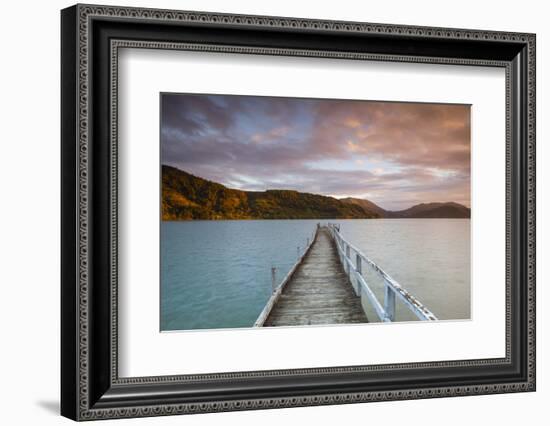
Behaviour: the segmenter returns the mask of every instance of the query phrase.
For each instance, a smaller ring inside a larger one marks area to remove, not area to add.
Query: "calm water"
[[[207,221],[163,222],[161,229],[161,330],[176,330],[251,327],[271,294],[271,267],[277,267],[277,281],[281,281],[297,259],[297,247],[302,250],[313,233],[318,220],[267,220],[263,221]],[[414,295],[441,319],[465,319],[470,317],[470,219],[379,219],[375,220],[339,220],[342,234]],[[382,301],[382,284],[374,274],[365,273],[367,279]],[[397,304],[397,320],[411,320],[416,318]],[[370,320],[375,318],[374,313],[367,313]]]

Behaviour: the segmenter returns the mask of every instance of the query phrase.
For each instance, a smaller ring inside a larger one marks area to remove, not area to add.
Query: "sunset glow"
[[[288,189],[332,196],[366,198],[387,209],[398,210],[423,202],[454,201],[470,207],[470,105],[462,105],[287,98],[217,95],[161,94],[161,162],[232,188],[254,191],[270,189]]]

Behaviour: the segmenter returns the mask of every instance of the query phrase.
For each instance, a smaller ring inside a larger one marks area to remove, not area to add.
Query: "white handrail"
[[[329,224],[328,227],[332,236],[335,241],[343,267],[350,279],[357,295],[361,297],[365,295],[381,321],[388,322],[394,321],[395,317],[395,301],[396,295],[406,307],[421,320],[428,321],[434,321],[438,318],[417,299],[406,290],[395,280],[374,262],[365,255],[356,247],[344,239],[340,232],[339,226],[334,224]],[[362,274],[362,270],[363,262],[370,267],[381,277],[384,282],[384,304],[382,305],[377,298]],[[352,263],[351,251],[355,252],[356,258],[356,265]]]

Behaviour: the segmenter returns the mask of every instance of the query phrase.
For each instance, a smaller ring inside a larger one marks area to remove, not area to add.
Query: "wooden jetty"
[[[366,314],[368,308],[376,313],[376,317],[370,320],[388,322],[394,321],[396,299],[403,304],[421,320],[433,321],[438,318],[376,264],[341,236],[339,225],[330,224],[326,226],[318,225],[314,236],[280,284],[274,285],[273,293],[255,323],[254,327],[365,323],[369,321]],[[382,304],[377,298],[363,275],[363,268],[370,268],[384,281],[384,299]]]
[[[310,325],[323,324],[367,322],[367,318],[361,306],[360,300],[355,296],[353,289],[339,259],[336,247],[327,227],[320,227],[308,252],[279,297],[276,304],[265,321],[264,326]]]

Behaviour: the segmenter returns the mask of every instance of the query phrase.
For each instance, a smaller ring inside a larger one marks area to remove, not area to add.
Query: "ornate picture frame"
[[[530,391],[535,391],[535,34],[346,22],[88,5],[77,5],[61,11],[62,97],[61,145],[62,181],[61,384],[61,414],[75,420],[85,420],[258,409]],[[330,366],[317,368],[142,377],[119,377],[117,268],[118,250],[117,119],[118,49],[125,48],[181,50],[359,60],[499,67],[506,72],[506,230],[506,357],[500,358],[374,365]]]

